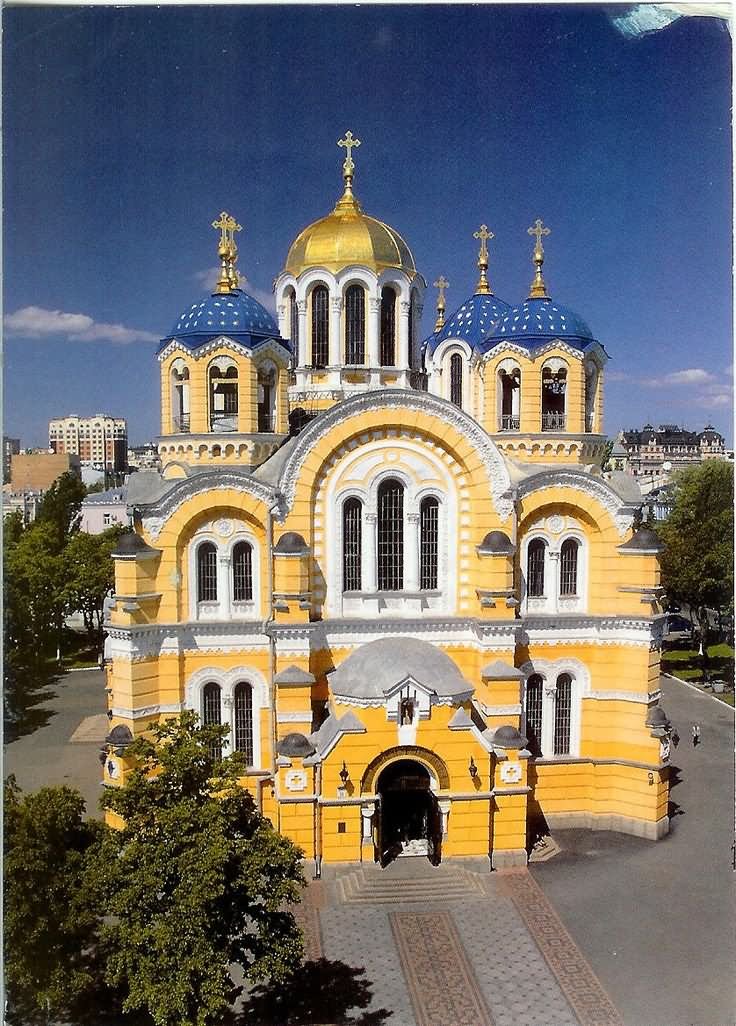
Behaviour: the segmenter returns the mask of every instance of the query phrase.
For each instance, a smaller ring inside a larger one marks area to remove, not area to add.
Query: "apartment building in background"
[[[56,453],[68,453],[78,455],[81,465],[90,465],[98,469],[121,473],[125,471],[127,464],[128,438],[126,420],[101,413],[89,417],[83,417],[73,414],[49,421],[49,449]]]

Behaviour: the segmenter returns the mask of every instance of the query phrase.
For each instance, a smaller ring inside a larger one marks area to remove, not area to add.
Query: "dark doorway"
[[[380,775],[377,782],[377,790],[381,797],[380,812],[379,851],[381,865],[386,865],[399,855],[425,855],[435,864],[439,863],[441,855],[441,817],[436,799],[430,788],[430,775],[426,768],[416,761],[406,759],[397,761],[386,768]]]

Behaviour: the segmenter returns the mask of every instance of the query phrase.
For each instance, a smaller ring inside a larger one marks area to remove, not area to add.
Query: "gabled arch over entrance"
[[[377,780],[382,771],[399,760],[414,760],[429,771],[429,776],[436,782],[435,787],[430,789],[449,790],[450,782],[449,773],[445,764],[433,751],[417,746],[397,746],[383,752],[371,761],[365,771],[361,780],[361,794],[375,794],[377,790]]]
[[[431,787],[432,779],[427,767],[414,759],[403,758],[394,761],[385,766],[376,779],[376,789],[380,799],[377,857],[383,866],[395,858],[403,856],[426,856],[435,864],[439,863],[441,856],[442,822],[437,799]]]

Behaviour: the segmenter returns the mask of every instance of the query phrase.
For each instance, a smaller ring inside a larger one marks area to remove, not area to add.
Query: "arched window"
[[[403,485],[392,478],[381,483],[378,490],[378,590],[402,590],[403,584]]]
[[[542,727],[543,680],[539,674],[534,674],[528,678],[526,690],[526,732],[529,750],[532,754],[537,756],[541,755]]]
[[[396,350],[395,339],[395,327],[396,293],[390,286],[384,286],[381,293],[380,350],[380,358],[381,366],[395,366],[395,354]]]
[[[572,680],[570,674],[564,673],[559,675],[557,679],[554,712],[554,726],[553,755],[566,755],[570,753],[571,732]]]
[[[257,378],[257,415],[259,432],[270,433],[275,430],[275,401],[277,372],[274,366],[270,364],[259,368]]]
[[[508,366],[499,368],[498,375],[498,384],[500,403],[500,417],[499,430],[504,431],[518,431],[520,427],[520,414],[521,370],[510,361],[504,361]]]
[[[299,350],[299,325],[298,308],[295,290],[292,288],[287,291],[289,307],[289,326],[292,356],[292,367],[299,366],[300,355]]]
[[[408,357],[409,366],[413,368],[417,362],[417,343],[416,336],[419,319],[418,300],[417,294],[414,289],[411,294],[408,318],[408,346],[409,350]]]
[[[218,684],[211,682],[205,685],[202,692],[202,722],[204,726],[221,724],[221,689]],[[222,745],[221,740],[211,743],[210,752],[212,758],[218,761],[222,758]]]
[[[312,365],[316,368],[323,368],[328,365],[329,355],[329,294],[326,285],[318,284],[311,292],[312,316]]]
[[[527,594],[531,597],[540,597],[544,596],[545,543],[540,539],[534,539],[529,543],[527,555]]]
[[[361,285],[353,284],[346,289],[345,300],[345,364],[350,365],[362,365],[365,361],[365,291]]]
[[[199,545],[197,552],[197,590],[198,602],[217,602],[217,551],[215,545],[209,541]]]
[[[178,358],[172,363],[170,384],[171,388],[171,401],[172,427],[174,433],[188,433],[190,429],[190,373],[182,358]]]
[[[361,550],[362,542],[362,504],[357,498],[348,498],[343,505],[343,591],[357,591],[361,590],[362,578]]]
[[[420,510],[420,589],[425,590],[436,590],[438,586],[438,533],[439,503],[435,497],[427,497],[421,501]]]
[[[588,363],[585,368],[585,432],[593,432],[595,419],[595,405],[598,381],[598,367],[593,363]]]
[[[249,543],[243,541],[236,544],[233,549],[232,558],[233,590],[233,601],[251,601],[253,597],[252,552],[252,548]]]
[[[577,592],[578,558],[579,543],[574,539],[568,539],[561,545],[560,566],[560,595],[567,596],[575,596]]]
[[[450,401],[457,406],[462,408],[463,392],[463,369],[462,356],[455,352],[450,359]]]
[[[238,403],[238,370],[234,361],[227,358],[218,358],[209,366],[210,430],[220,432],[237,431]]]
[[[542,367],[542,396],[541,427],[543,431],[564,431],[566,422],[566,389],[567,367],[560,358],[552,358]]]
[[[239,682],[234,689],[234,750],[244,753],[247,766],[252,766],[254,758],[253,723],[253,711],[252,688],[248,682]]]

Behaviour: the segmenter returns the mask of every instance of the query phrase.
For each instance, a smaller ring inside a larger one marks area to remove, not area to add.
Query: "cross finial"
[[[444,276],[440,276],[433,284],[439,291],[439,295],[437,301],[437,317],[434,328],[435,332],[439,331],[444,326],[445,320],[444,316],[446,307],[444,291],[450,284]]]
[[[346,158],[343,164],[343,175],[345,183],[345,193],[349,195],[352,194],[352,188],[353,174],[355,165],[352,159],[352,149],[361,146],[361,141],[353,136],[351,131],[347,131],[343,139],[338,140],[337,145],[346,149]]]
[[[494,234],[490,231],[486,225],[482,224],[479,230],[473,234],[473,237],[480,240],[480,249],[478,257],[478,267],[480,271],[479,280],[476,287],[476,294],[484,294],[489,295],[493,293],[487,278],[488,262],[488,255],[487,240],[494,238]]]
[[[212,222],[212,227],[221,231],[218,247],[218,255],[220,259],[220,277],[216,286],[216,292],[220,294],[226,294],[237,288],[239,280],[239,273],[235,267],[238,250],[235,242],[234,233],[242,230],[242,226],[230,215],[226,211],[222,211],[218,219]]]
[[[551,234],[551,230],[543,225],[542,219],[537,218],[533,226],[527,229],[528,234],[535,237],[535,246],[533,256],[533,262],[535,266],[535,276],[530,289],[529,298],[537,298],[548,299],[547,289],[542,274],[542,267],[544,260],[544,250],[542,244],[542,237]]]

